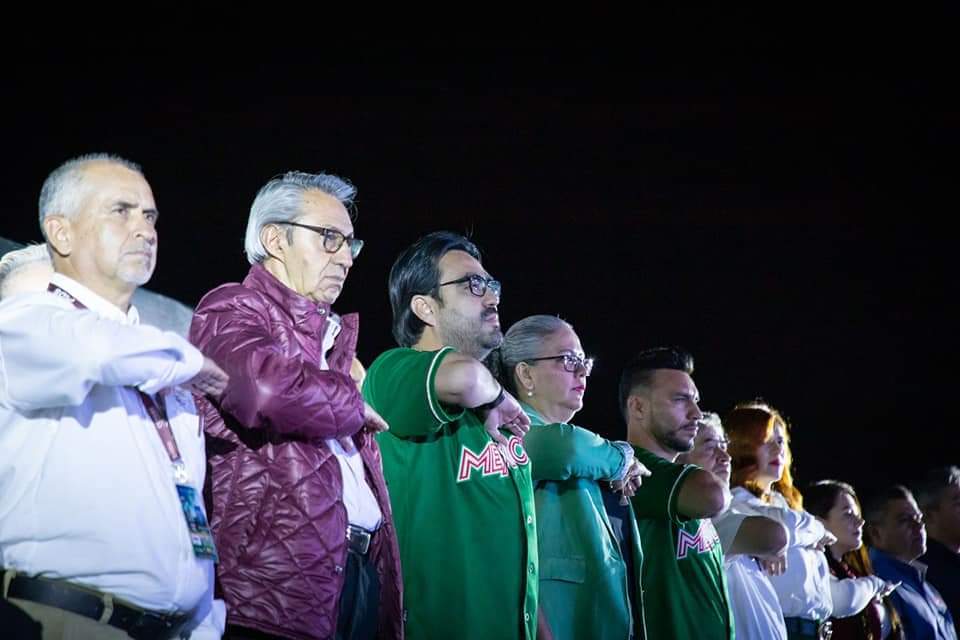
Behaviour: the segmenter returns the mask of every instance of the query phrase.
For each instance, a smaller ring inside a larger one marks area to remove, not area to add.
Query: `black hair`
[[[402,252],[395,261],[390,271],[388,282],[389,295],[393,314],[392,333],[399,346],[410,347],[419,340],[426,325],[414,314],[410,307],[410,301],[414,295],[437,295],[439,280],[439,261],[447,252],[455,250],[464,251],[479,261],[481,257],[479,249],[467,237],[448,231],[437,231],[422,237]]]
[[[877,524],[884,518],[889,503],[895,500],[905,500],[913,497],[910,492],[904,485],[894,485],[869,493],[862,502],[862,516],[867,523],[872,524]]]
[[[694,369],[694,360],[692,355],[682,347],[676,346],[648,348],[637,354],[624,368],[621,375],[619,387],[619,400],[621,412],[625,420],[627,416],[627,400],[635,388],[639,386],[649,387],[651,383],[654,372],[659,369],[669,369],[682,371],[691,376]]]
[[[825,520],[841,494],[846,493],[859,502],[855,489],[850,484],[835,480],[827,479],[812,483],[803,491],[803,504],[804,510]]]

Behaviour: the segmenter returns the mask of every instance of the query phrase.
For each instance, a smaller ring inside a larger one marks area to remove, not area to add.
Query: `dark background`
[[[263,56],[254,48],[184,57],[167,51],[86,49],[65,55],[21,51],[4,78],[7,202],[0,235],[19,241],[39,241],[35,202],[45,175],[65,159],[94,150],[116,153],[143,164],[162,213],[160,261],[149,287],[193,305],[213,286],[245,276],[242,235],[253,194],[271,177],[288,169],[336,172],[359,186],[357,234],[368,242],[336,307],[361,313],[360,357],[367,364],[392,344],[385,277],[397,252],[426,232],[442,228],[473,234],[489,271],[505,283],[500,315],[504,328],[530,313],[557,313],[572,322],[597,364],[578,423],[606,435],[621,435],[615,388],[620,368],[637,349],[676,342],[694,352],[703,407],[723,413],[736,402],[762,396],[792,420],[797,482],[837,476],[861,487],[909,479],[928,465],[960,462],[954,431],[954,224],[957,138],[956,53],[921,33],[827,54],[815,46],[779,46],[775,33],[756,45],[716,46],[683,55],[680,47],[649,52],[632,47],[506,45],[354,48]]]

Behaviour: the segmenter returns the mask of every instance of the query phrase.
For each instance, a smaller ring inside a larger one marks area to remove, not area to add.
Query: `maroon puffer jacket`
[[[364,430],[363,401],[349,372],[355,353],[359,317],[354,313],[341,318],[342,329],[327,358],[329,370],[320,369],[322,341],[330,310],[288,289],[260,265],[253,266],[242,284],[225,284],[208,293],[197,307],[190,331],[191,341],[230,375],[230,381],[217,406],[203,398],[201,404],[207,437],[208,500],[212,498],[212,525],[220,557],[217,572],[219,591],[228,608],[228,622],[293,639],[333,638],[337,623],[338,601],[344,578],[347,520],[340,467],[324,440],[351,436],[364,461],[367,478],[383,514],[383,523],[373,540],[370,553],[381,579],[380,638],[402,638],[400,565],[394,525],[376,440]]]

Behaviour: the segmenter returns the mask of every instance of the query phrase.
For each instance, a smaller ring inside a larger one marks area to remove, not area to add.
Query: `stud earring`
[[[528,390],[527,392],[527,396],[530,397],[532,397],[534,394],[532,390]]]

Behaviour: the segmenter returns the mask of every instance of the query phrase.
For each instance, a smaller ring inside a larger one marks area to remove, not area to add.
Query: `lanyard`
[[[164,407],[143,391],[135,389],[155,427],[170,460],[174,467],[176,482],[182,483],[187,481],[186,467],[183,462]],[[68,300],[78,309],[87,309],[87,307],[66,291],[57,285],[50,283],[46,290]]]

